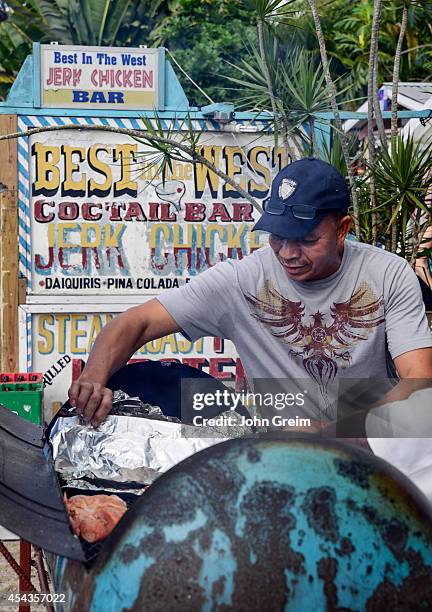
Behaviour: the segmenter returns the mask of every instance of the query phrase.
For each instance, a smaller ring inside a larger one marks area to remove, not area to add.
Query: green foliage
[[[233,2],[229,0],[175,0],[169,3],[169,13],[154,30],[151,37],[154,44],[166,46],[186,72],[208,95],[213,101],[230,101],[236,99],[236,93],[227,89],[224,77],[233,75],[234,71],[227,62],[238,63],[245,54],[245,43],[256,41],[255,15],[251,9],[243,7],[241,2]],[[199,105],[207,104],[208,100],[200,94],[190,81],[182,75],[178,74],[186,94],[192,104]]]
[[[299,139],[302,146],[301,153],[307,155],[314,154],[318,156],[317,141],[319,137],[315,123],[315,113],[331,111],[330,96],[326,88],[325,79],[321,65],[313,54],[293,45],[288,52],[277,40],[270,29],[266,28],[264,32],[264,55],[262,56],[257,46],[248,46],[248,56],[235,65],[236,75],[228,79],[237,85],[238,97],[238,107],[252,109],[259,112],[271,110],[270,96],[264,73],[264,61],[268,68],[278,114],[274,123],[276,134],[283,133],[287,136],[292,134]],[[340,93],[346,93],[342,89]]]
[[[264,73],[264,62],[266,62],[278,106],[282,104],[281,92],[278,88],[281,80],[279,56],[279,45],[268,29],[264,29],[264,56],[262,56],[257,44],[246,44],[245,56],[236,63],[228,62],[232,70],[232,75],[227,75],[226,79],[236,86],[232,89],[236,93],[237,105],[238,110],[244,109],[254,110],[258,113],[271,110],[270,97]]]
[[[432,186],[432,154],[430,146],[414,140],[411,135],[405,138],[399,135],[396,142],[392,143],[389,148],[382,149],[377,153],[374,165],[369,168],[370,172],[374,176],[377,189],[377,205],[376,210],[385,215],[385,226],[381,230],[386,236],[393,225],[396,229],[396,246],[400,254],[405,257],[410,257],[413,239],[420,231],[424,223],[430,224],[431,220],[432,207],[427,200],[427,195]]]
[[[367,84],[369,64],[370,41],[374,8],[373,3],[363,2],[351,7],[348,14],[338,21],[338,28],[333,33],[333,41],[335,50],[331,52],[332,56],[338,59],[349,71],[351,80],[357,91],[363,91]],[[386,63],[391,64],[392,56],[382,49],[391,47],[393,40],[389,33],[380,29],[380,42],[379,63],[382,67]],[[384,5],[383,18],[386,10]]]
[[[322,64],[317,62],[313,54],[309,52],[298,51],[291,55],[281,68],[282,81],[280,86],[285,98],[284,103],[285,108],[290,109],[290,114],[292,118],[292,127],[297,130],[304,143],[306,154],[318,157],[321,155],[318,146],[315,121],[315,114],[330,111],[331,107],[330,93],[327,89]],[[347,88],[343,88],[338,92],[338,96],[344,95]],[[304,126],[308,128],[306,133],[300,126]]]
[[[350,139],[350,158],[354,161],[354,166],[366,168],[366,174],[357,176],[355,180],[359,206],[359,220],[362,242],[374,244],[372,226],[373,222],[372,213],[375,217],[377,243],[411,261],[413,256],[423,254],[423,245],[428,239],[421,238],[421,233],[432,221],[432,208],[427,196],[432,186],[432,151],[429,143],[416,142],[411,135],[407,137],[398,136],[394,145],[386,148],[376,150],[374,165],[368,163],[365,149],[360,149],[356,136],[352,135]],[[346,177],[346,168],[337,134],[334,129],[331,148],[324,144],[322,158],[332,164]],[[375,180],[377,201],[375,209],[371,209],[371,198],[370,179],[373,174]]]
[[[373,0],[362,0],[352,3],[340,0],[329,3],[324,15],[323,26],[328,51],[335,60],[334,67],[339,75],[346,73],[349,83],[353,85],[353,92],[365,94],[369,61],[370,39],[374,4]],[[400,81],[429,81],[432,68],[431,22],[432,18],[432,0],[416,1],[410,1],[408,24],[401,61]],[[382,3],[380,25],[378,63],[378,82],[392,81],[394,54],[399,34],[403,3],[407,0],[389,0]]]
[[[21,66],[31,49],[31,44],[33,40],[39,41],[43,35],[44,22],[42,16],[35,8],[32,2],[29,2],[28,6],[16,0],[10,0],[8,3],[10,10],[8,14],[8,19],[0,24],[0,98],[4,97],[14,80]]]
[[[325,139],[322,143],[321,150],[321,158],[334,166],[345,177],[347,177],[347,168],[340,142],[339,136],[333,125],[331,131],[330,144]],[[359,145],[356,133],[348,135],[348,144],[350,159],[352,159],[354,164],[359,163],[360,166],[364,162],[364,152],[358,151]],[[356,182],[359,188],[362,182],[361,180]]]
[[[293,19],[299,7],[299,2],[296,0],[250,0],[250,4],[253,6],[257,19],[274,25],[278,25],[282,24],[286,25],[295,26],[295,19]]]
[[[153,18],[164,0],[68,0],[68,10],[67,15],[71,28],[74,44],[93,45],[119,46],[132,44],[147,44],[149,35],[154,24]]]
[[[165,183],[168,169],[172,172],[173,167],[172,163],[174,159],[181,162],[189,162],[195,163],[195,157],[200,150],[200,139],[203,133],[194,129],[189,113],[185,119],[178,120],[174,117],[171,127],[167,129],[163,124],[158,113],[156,111],[154,119],[156,125],[148,118],[144,117],[141,119],[145,131],[142,138],[135,136],[134,139],[150,148],[138,153],[138,162],[141,156],[147,169],[157,168],[157,175],[161,175],[163,183]]]

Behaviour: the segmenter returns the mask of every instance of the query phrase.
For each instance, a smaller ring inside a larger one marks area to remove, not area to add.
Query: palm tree
[[[251,0],[257,14],[257,27],[259,48],[262,61],[262,68],[267,88],[274,120],[276,143],[279,127],[279,116],[281,115],[282,130],[286,159],[289,155],[288,136],[288,126],[284,112],[280,113],[276,103],[276,99],[274,91],[274,80],[277,75],[271,73],[267,59],[267,52],[265,42],[265,28],[272,24],[290,23],[289,15],[296,11],[291,11],[289,7],[295,0]],[[275,65],[277,68],[277,59]]]
[[[432,184],[432,154],[430,149],[421,142],[415,142],[412,134],[405,138],[399,135],[390,144],[389,148],[385,147],[377,151],[373,166],[369,163],[370,171],[374,178],[377,192],[377,212],[384,213],[381,239],[384,241],[390,229],[395,228],[395,239],[391,249],[406,258],[414,268],[416,259],[423,246],[425,234],[430,226],[432,219],[432,209],[428,197]]]
[[[396,48],[393,71],[392,86],[391,113],[391,139],[394,144],[395,139],[396,139],[398,127],[397,126],[397,104],[398,88],[402,48],[408,22],[408,10],[411,3],[410,0],[403,3],[402,17],[398,40]]]
[[[393,70],[392,87],[391,112],[391,145],[393,150],[395,150],[398,131],[397,112],[398,104],[397,100],[398,96],[398,88],[402,47],[406,31],[408,20],[408,11],[410,4],[410,0],[404,3],[402,13],[402,18],[398,40],[396,50]],[[394,251],[397,246],[397,224],[393,223],[391,227],[391,231],[390,250]],[[395,207],[393,203],[392,208],[392,218],[395,212]]]
[[[370,167],[374,167],[375,157],[374,118],[374,110],[377,124],[379,126],[381,145],[385,147],[386,139],[383,125],[379,122],[380,112],[375,101],[377,96],[376,89],[376,75],[378,56],[378,40],[379,24],[381,12],[381,0],[375,0],[370,43],[370,48],[368,78],[368,150]],[[376,245],[377,241],[376,212],[375,214],[376,202],[376,190],[374,173],[370,177],[370,205],[372,209],[372,242]]]
[[[334,59],[332,69],[335,74],[346,74],[348,82],[352,84],[352,95],[366,94],[370,51],[370,41],[375,4],[373,0],[359,0],[350,3],[345,0],[333,0],[320,10],[328,54]],[[420,82],[429,80],[432,69],[432,45],[431,38],[432,2],[428,0],[412,0],[409,13],[405,39],[406,43],[401,54],[400,75],[402,80]],[[376,67],[377,73],[376,82],[391,81],[394,64],[395,51],[400,31],[400,16],[405,0],[391,0],[381,3],[381,12],[378,59]]]
[[[330,97],[326,85],[321,63],[317,63],[316,57],[313,53],[294,47],[282,58],[280,48],[275,39],[266,37],[264,44],[264,55],[270,73],[272,91],[277,92],[273,97],[277,115],[274,121],[275,133],[282,131],[285,147],[290,139],[294,143],[296,151],[289,150],[290,156],[299,157],[306,155],[321,156],[318,141],[320,128],[316,126],[315,116],[318,113],[331,111]],[[261,112],[268,110],[271,102],[263,67],[262,57],[259,49],[251,46],[249,50],[249,56],[233,67],[235,68],[236,76],[227,78],[238,86],[239,106]],[[341,90],[338,95],[345,91]]]
[[[349,155],[348,141],[343,129],[342,123],[339,112],[336,88],[330,73],[330,68],[326,50],[325,42],[320,19],[315,0],[307,0],[313,16],[321,57],[325,78],[330,95],[331,105],[335,120],[336,127],[338,131],[341,146],[346,164],[350,186],[353,205],[353,214],[356,238],[360,239],[359,215],[358,202],[356,188]]]

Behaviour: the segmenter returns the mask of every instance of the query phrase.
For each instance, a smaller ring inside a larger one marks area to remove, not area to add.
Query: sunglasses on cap
[[[283,215],[286,208],[290,208],[292,214],[296,219],[305,220],[311,220],[315,218],[320,211],[317,208],[310,205],[294,205],[286,204],[282,202],[270,202],[270,198],[268,198],[263,201],[263,209],[267,214],[274,215]]]

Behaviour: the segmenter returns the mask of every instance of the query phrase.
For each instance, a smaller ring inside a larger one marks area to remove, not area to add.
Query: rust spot
[[[296,498],[293,487],[269,481],[264,481],[257,484],[248,491],[243,500],[240,510],[246,521],[242,538],[238,538],[233,542],[237,568],[234,578],[234,589],[231,606],[221,606],[218,610],[267,610],[270,604],[272,609],[284,609],[291,596],[291,590],[287,582],[287,570],[292,589],[294,589],[297,575],[305,573],[303,554],[293,550],[290,535],[296,524],[296,518],[291,511]],[[254,563],[251,562],[251,555],[254,559]]]
[[[341,556],[348,555],[348,556],[352,554],[355,550],[355,548],[350,539],[346,537],[342,537],[340,541],[340,546],[338,550],[337,548],[337,551]]]
[[[381,612],[381,610],[394,610],[398,612],[416,612],[419,610],[432,610],[432,568],[426,566],[420,553],[410,548],[405,552],[401,554],[401,561],[407,561],[410,570],[408,576],[404,578],[399,588],[397,587],[387,578],[378,585],[370,598],[368,599],[366,607],[367,612]],[[391,565],[386,564],[385,570],[388,574],[392,569]]]
[[[295,526],[295,517],[289,512],[295,500],[295,492],[292,486],[283,485],[270,481],[264,481],[255,485],[247,494],[242,502],[241,509],[251,522],[257,522],[262,523],[262,518],[258,514],[264,512],[270,520],[273,513],[280,515],[284,515],[285,522],[290,529]],[[264,529],[271,526],[263,525]]]
[[[247,452],[247,458],[249,462],[254,463],[258,463],[261,459],[261,452],[257,449],[253,447],[250,447]]]
[[[354,500],[347,500],[347,505],[350,509],[363,515],[370,524],[376,527],[384,543],[398,561],[402,561],[404,557],[404,553],[407,543],[409,530],[407,524],[396,518],[389,519],[381,517],[376,508],[367,505],[359,506]],[[372,542],[372,546],[378,553],[380,548],[376,542]]]
[[[337,587],[334,582],[337,572],[337,563],[336,559],[329,557],[319,559],[317,566],[318,577],[324,581],[324,590],[327,606],[327,610],[336,610],[338,601],[337,591]]]
[[[202,530],[200,534],[199,542],[203,550],[209,550],[211,546],[211,535],[210,531],[206,531]]]
[[[328,558],[323,558],[319,560],[318,565],[318,574],[319,578],[320,578],[326,582],[331,582],[336,578],[337,568],[337,560],[331,557],[326,557]]]
[[[336,501],[336,495],[334,489],[330,487],[320,487],[309,489],[306,494],[305,499],[302,505],[302,509],[306,516],[308,524],[315,532],[326,540],[334,542],[339,538],[339,529],[338,518],[335,511]]]
[[[318,577],[324,581],[324,593],[326,601],[326,608],[327,612],[351,612],[351,608],[338,607],[338,590],[335,581],[337,575],[338,563],[336,559],[332,557],[323,557],[317,563],[317,569]]]
[[[344,460],[337,458],[334,461],[337,473],[353,482],[358,486],[365,489],[369,488],[369,476],[373,474],[375,469],[373,465],[357,461]]]
[[[139,545],[140,553],[143,551],[148,552],[149,556],[153,556],[161,547],[165,545],[165,539],[162,533],[156,528],[152,533],[144,537],[139,541]]]
[[[140,539],[138,545],[136,546],[129,544],[124,545],[119,554],[120,559],[126,564],[132,563],[134,561],[143,554],[147,554],[149,556],[155,556],[162,547],[166,545],[165,539],[160,530],[154,529],[150,534]]]
[[[384,542],[397,560],[401,561],[403,558],[403,554],[408,538],[408,528],[405,523],[396,518],[390,520],[380,517],[380,516],[376,509],[370,506],[363,506],[361,510],[363,514],[369,522],[377,527]]]
[[[382,536],[384,541],[397,559],[402,559],[402,554],[406,546],[408,537],[408,527],[403,523],[397,519],[393,519],[382,526]]]
[[[63,574],[61,586],[61,590],[66,591],[70,590],[74,595],[74,597],[70,607],[71,612],[80,612],[85,609],[90,610],[94,587],[93,586],[93,575],[83,571],[83,565],[76,561],[67,561],[66,571]]]
[[[222,457],[217,457],[210,460],[198,468],[197,473],[196,484],[201,490],[203,498],[203,507],[211,506],[216,516],[218,516],[218,523],[220,527],[225,530],[230,531],[237,515],[236,503],[240,490],[245,483],[245,479],[243,475],[231,462],[226,460]],[[195,492],[192,496],[196,497]]]
[[[141,551],[136,547],[129,544],[126,544],[122,549],[119,554],[120,560],[126,564],[131,563],[140,557]]]
[[[160,549],[156,561],[144,574],[141,578],[139,593],[134,604],[131,608],[125,608],[123,612],[142,612],[142,610],[150,610],[154,612],[164,612],[168,610],[197,610],[202,609],[205,603],[205,596],[204,589],[197,583],[202,564],[202,560],[197,554],[189,543],[182,542],[178,544],[170,543]],[[171,563],[174,557],[177,563]]]
[[[382,612],[385,610],[391,610],[393,611],[398,610],[398,595],[397,590],[393,583],[387,579],[384,579],[384,581],[378,585],[373,594],[366,602],[366,612]]]
[[[191,522],[195,517],[196,507],[191,506],[190,499],[191,492],[193,492],[195,501],[200,498],[200,494],[193,479],[186,474],[178,475],[175,490],[171,490],[164,487],[159,487],[157,482],[152,485],[152,505],[158,508],[157,516],[147,515],[146,520],[150,526],[155,526],[163,522],[167,524]],[[134,505],[129,512],[132,513],[134,509]],[[202,497],[204,502],[204,495]]]
[[[299,536],[297,544],[299,547],[302,546],[304,539],[305,535],[305,531],[301,529],[298,532],[298,536]]]
[[[218,603],[218,599],[224,592],[226,580],[226,576],[221,576],[219,579],[214,582],[212,589],[212,597],[213,609],[217,609]]]

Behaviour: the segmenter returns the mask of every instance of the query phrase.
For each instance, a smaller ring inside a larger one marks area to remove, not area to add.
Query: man
[[[122,366],[139,347],[151,340],[180,331],[193,340],[203,336],[220,336],[234,341],[248,379],[309,379],[315,383],[322,399],[320,406],[326,420],[336,418],[330,391],[332,382],[345,379],[388,378],[390,355],[401,380],[387,399],[402,399],[410,393],[403,387],[409,379],[432,379],[432,337],[427,324],[417,278],[406,261],[379,248],[346,240],[351,224],[347,211],[349,204],[349,194],[345,180],[335,168],[320,160],[308,158],[293,163],[282,170],[273,181],[270,198],[265,203],[263,215],[254,228],[270,233],[269,244],[243,259],[219,263],[182,287],[166,292],[143,305],[130,309],[108,324],[99,335],[81,377],[70,387],[69,398],[83,417],[95,426],[100,424],[111,408],[112,394],[105,386],[113,373]]]

